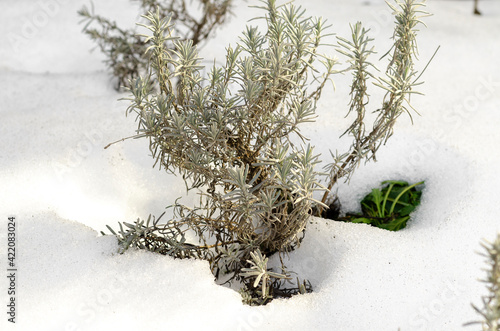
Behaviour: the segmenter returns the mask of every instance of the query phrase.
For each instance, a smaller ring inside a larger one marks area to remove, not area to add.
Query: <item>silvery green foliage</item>
[[[85,22],[84,31],[90,38],[96,42],[99,48],[106,56],[105,62],[118,80],[117,90],[123,87],[130,87],[130,82],[134,82],[140,75],[145,73],[148,63],[148,58],[144,55],[148,45],[137,35],[136,29],[127,29],[119,27],[116,22],[94,13],[93,3],[90,9],[86,6],[82,7],[78,12]],[[185,40],[192,40],[194,44],[198,44],[207,39],[213,34],[217,27],[224,23],[228,16],[232,5],[232,0],[203,0],[186,2],[186,0],[136,0],[140,5],[141,13],[158,10],[162,17],[170,15],[177,25],[177,31],[181,34],[181,38]]]
[[[255,252],[250,252],[251,260],[247,260],[251,268],[242,268],[241,270],[243,278],[250,279],[254,282],[251,284],[252,288],[260,288],[260,295],[258,299],[260,303],[260,301],[264,302],[270,299],[272,299],[272,295],[270,295],[269,291],[272,286],[272,278],[279,279],[288,279],[287,275],[269,271],[267,266],[268,258],[266,257],[257,249]]]
[[[299,125],[313,120],[316,102],[333,69],[334,60],[317,53],[325,26],[323,20],[304,17],[302,8],[291,5],[278,8],[274,0],[270,0],[265,3],[267,30],[264,34],[255,27],[247,27],[239,45],[227,48],[226,63],[222,68],[214,66],[207,77],[202,77],[197,50],[190,41],[178,41],[172,34],[172,24],[169,18],[161,18],[158,12],[146,15],[149,24],[143,25],[153,33],[145,38],[149,46],[153,78],[158,82],[158,93],[151,89],[151,77],[138,81],[133,89],[129,111],[137,114],[139,123],[138,134],[149,137],[151,152],[160,166],[183,175],[190,188],[207,187],[205,198],[208,204],[206,209],[218,211],[216,215],[202,217],[209,232],[225,233],[221,241],[257,245],[266,254],[286,250],[292,245],[297,245],[307,222],[312,205],[320,202],[313,199],[313,192],[322,188],[317,181],[314,166],[319,161],[311,146],[296,147],[289,141],[292,134],[300,135]],[[323,74],[316,78],[314,68],[319,59],[324,66]],[[311,80],[320,81],[312,87]]]
[[[194,245],[187,243],[184,235],[184,231],[177,227],[169,227],[159,226],[158,223],[163,215],[156,219],[150,215],[146,221],[138,219],[133,225],[127,222],[119,223],[119,230],[117,234],[110,226],[106,226],[112,234],[117,237],[120,248],[118,253],[123,253],[131,247],[148,250],[154,252],[164,255],[168,255],[177,258],[192,258],[209,259],[211,252]]]
[[[149,247],[173,256],[198,257],[208,260],[217,279],[225,274],[243,283],[242,295],[246,303],[263,304],[275,296],[287,296],[311,291],[310,283],[297,281],[296,289],[283,288],[289,280],[288,272],[277,273],[267,268],[267,256],[288,251],[298,246],[313,209],[324,208],[328,191],[340,177],[350,176],[361,159],[373,159],[380,144],[391,135],[394,122],[401,113],[407,110],[408,99],[417,80],[412,61],[416,51],[414,28],[419,21],[417,15],[420,4],[410,0],[398,3],[400,9],[396,8],[396,24],[394,48],[385,79],[376,79],[367,71],[371,65],[366,58],[373,52],[367,32],[359,23],[352,27],[352,40],[339,38],[340,52],[348,56],[354,76],[349,112],[357,112],[356,121],[345,131],[355,138],[349,153],[337,156],[336,162],[327,167],[331,176],[328,190],[320,185],[315,167],[320,162],[311,145],[294,146],[292,136],[306,140],[299,131],[300,125],[315,120],[316,103],[335,69],[336,59],[320,54],[319,49],[327,27],[322,19],[307,17],[303,9],[292,4],[278,6],[275,0],[261,0],[266,30],[261,32],[257,27],[247,27],[238,44],[227,48],[224,65],[212,67],[206,77],[196,48],[191,40],[181,40],[174,36],[172,16],[163,17],[158,8],[144,16],[146,23],[141,25],[150,32],[145,37],[149,74],[135,82],[131,89],[130,105],[127,112],[137,114],[138,128],[136,137],[147,137],[157,165],[183,177],[188,189],[198,189],[201,201],[195,206],[174,205],[174,218],[162,225],[155,224],[151,229],[139,222],[120,234],[124,246]],[[370,77],[387,92],[372,131],[367,132],[364,117],[368,97],[366,86]],[[197,235],[200,245],[187,244],[184,236],[188,231]],[[322,202],[313,197],[314,191],[326,191]]]
[[[328,187],[329,191],[341,177],[349,178],[362,160],[368,161],[375,160],[375,154],[381,144],[385,144],[388,139],[393,133],[393,127],[398,117],[405,112],[411,116],[413,108],[410,104],[410,98],[412,94],[420,94],[413,89],[419,84],[420,75],[414,67],[414,62],[418,54],[416,38],[418,24],[423,24],[421,18],[430,15],[421,9],[426,1],[406,0],[396,0],[396,5],[386,2],[394,12],[396,23],[393,36],[394,44],[384,57],[390,54],[389,63],[384,77],[377,78],[368,70],[376,68],[367,60],[374,52],[370,43],[374,40],[368,37],[369,30],[364,29],[360,21],[351,27],[351,40],[338,37],[339,52],[347,56],[351,65],[349,69],[353,75],[353,82],[351,86],[351,96],[349,112],[355,112],[357,116],[351,126],[345,132],[354,138],[350,150],[346,153],[333,156],[334,161],[325,168],[330,173]],[[375,110],[377,116],[371,129],[368,129],[365,119],[365,114],[369,99],[367,84],[369,79],[373,79],[375,85],[386,91],[381,107]],[[326,191],[321,202],[327,203],[328,193]]]
[[[487,331],[496,331],[500,330],[500,235],[497,235],[496,240],[492,243],[486,241],[481,244],[486,252],[482,255],[486,257],[488,266],[486,279],[483,280],[487,287],[489,295],[482,297],[483,307],[479,308],[473,305],[473,307],[483,318],[483,322],[477,322],[482,324],[482,330]]]
[[[276,297],[281,297],[288,298],[299,293],[303,294],[312,292],[312,285],[305,279],[302,283],[297,276],[295,284],[291,279],[290,274],[283,267],[281,273],[274,272],[268,268],[268,258],[258,249],[250,253],[251,259],[246,261],[249,267],[241,268],[241,276],[243,280],[244,287],[240,291],[244,303],[250,305],[262,305],[267,303]]]
[[[306,17],[303,9],[294,5],[278,6],[275,0],[262,1],[267,31],[261,32],[257,27],[247,27],[238,45],[227,48],[225,64],[221,67],[213,66],[207,76],[203,76],[198,52],[192,41],[181,41],[174,36],[171,17],[162,17],[159,11],[149,13],[144,17],[149,23],[141,25],[151,32],[145,36],[151,73],[143,79],[139,79],[131,89],[132,95],[128,112],[137,113],[138,136],[149,137],[150,149],[159,166],[182,175],[189,189],[198,188],[200,193],[200,203],[195,208],[177,205],[175,218],[164,226],[174,232],[195,231],[200,241],[199,249],[209,250],[214,253],[207,256],[215,275],[227,273],[247,284],[258,282],[261,286],[248,286],[253,298],[261,298],[260,302],[268,301],[270,277],[280,278],[263,266],[260,257],[278,252],[285,252],[299,245],[303,231],[310,217],[312,207],[321,203],[313,198],[314,191],[325,190],[318,182],[315,166],[319,161],[311,145],[297,146],[290,141],[293,134],[303,139],[299,130],[300,124],[314,120],[316,103],[333,70],[335,60],[318,53],[326,23],[320,19]],[[242,273],[243,268],[250,269],[261,266],[262,275],[254,275],[249,271]]]

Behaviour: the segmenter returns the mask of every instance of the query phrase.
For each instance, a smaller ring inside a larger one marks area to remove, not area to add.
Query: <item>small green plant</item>
[[[332,75],[336,72],[337,59],[320,53],[328,26],[323,19],[305,16],[305,10],[292,4],[278,5],[276,0],[261,0],[259,8],[265,11],[264,20],[266,29],[263,33],[256,27],[248,26],[237,45],[226,47],[225,65],[212,67],[205,77],[196,48],[192,40],[179,40],[173,33],[173,16],[163,16],[159,7],[143,16],[146,23],[139,23],[151,32],[143,36],[147,49],[147,75],[137,78],[131,88],[130,104],[126,113],[136,113],[138,125],[136,138],[147,136],[155,163],[169,172],[181,175],[189,190],[197,190],[201,201],[194,207],[174,203],[172,218],[162,225],[156,219],[121,225],[117,235],[123,248],[137,247],[181,258],[201,258],[208,261],[216,278],[240,282],[244,302],[251,304],[265,304],[275,297],[288,297],[293,294],[310,292],[312,288],[306,280],[294,282],[282,262],[280,273],[268,267],[268,258],[275,254],[284,254],[299,247],[312,213],[327,209],[327,205],[315,198],[313,193],[329,191],[320,183],[316,167],[321,161],[300,131],[300,126],[315,119],[316,104]],[[396,11],[395,49],[385,78],[377,82],[388,92],[373,132],[366,136],[364,132],[364,107],[367,101],[366,82],[368,78],[366,56],[373,51],[365,45],[371,40],[359,22],[353,28],[353,41],[339,39],[344,48],[343,53],[351,58],[349,70],[355,71],[350,111],[358,112],[357,119],[347,132],[355,136],[355,151],[343,156],[330,166],[331,183],[355,170],[352,163],[364,158],[373,159],[381,140],[387,139],[399,114],[407,109],[408,97],[416,80],[412,57],[415,51],[414,29],[418,22],[414,11],[422,4],[407,0]],[[196,235],[198,242],[185,240],[188,232]]]
[[[487,267],[487,277],[481,281],[487,284],[488,294],[482,298],[483,307],[482,308],[472,305],[475,311],[481,315],[484,321],[467,323],[466,325],[475,324],[481,324],[483,331],[500,331],[500,234],[498,234],[495,241],[492,243],[485,241],[481,244],[485,251],[481,255],[487,258],[488,269]]]
[[[357,223],[365,223],[388,230],[395,231],[405,228],[407,223],[410,218],[410,213],[413,212],[420,203],[422,191],[416,188],[423,183],[423,181],[410,185],[404,181],[384,181],[381,185],[388,184],[382,190],[375,188],[361,201],[362,215],[349,214],[345,217],[340,218],[339,220]]]
[[[122,87],[128,87],[141,75],[146,73],[149,59],[146,53],[147,45],[134,29],[124,29],[119,27],[116,22],[99,15],[95,14],[93,3],[90,9],[85,6],[77,12],[82,18],[85,25],[83,30],[92,40],[96,42],[99,48],[106,56],[106,64],[118,80],[116,88],[118,90]],[[194,15],[197,10],[193,4],[187,4],[185,0],[135,0],[140,2],[141,13],[145,14],[150,11],[154,12],[158,9],[162,18],[169,16],[177,25],[178,33],[183,40],[190,40],[196,45],[207,39],[213,34],[217,27],[224,23],[229,15],[233,0],[197,0],[202,14]],[[97,28],[91,27],[95,22]]]

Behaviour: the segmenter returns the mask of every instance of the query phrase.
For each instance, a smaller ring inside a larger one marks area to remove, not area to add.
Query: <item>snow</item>
[[[0,1],[0,105],[2,141],[0,145],[0,216],[3,220],[0,241],[5,246],[7,216],[17,217],[17,325],[6,322],[7,279],[1,280],[2,330],[136,330],[385,330],[462,330],[464,323],[479,319],[469,303],[479,304],[485,288],[477,279],[483,277],[483,258],[477,254],[481,238],[492,240],[500,229],[497,213],[500,153],[498,149],[500,116],[500,41],[500,2],[479,1],[483,17],[472,16],[472,1],[429,1],[427,9],[434,15],[425,19],[428,28],[422,28],[419,37],[421,68],[441,44],[439,52],[424,75],[425,84],[419,88],[426,95],[412,100],[421,115],[413,117],[414,125],[406,116],[397,123],[394,136],[379,150],[378,162],[360,166],[349,184],[341,183],[337,188],[344,210],[359,211],[359,200],[382,180],[401,179],[413,182],[425,180],[423,200],[406,229],[394,233],[361,224],[349,224],[314,218],[309,226],[301,248],[291,253],[286,265],[299,276],[312,281],[314,293],[276,300],[264,307],[244,306],[237,292],[215,284],[206,262],[174,259],[142,251],[131,251],[119,256],[114,237],[98,235],[106,226],[159,214],[185,191],[182,181],[153,168],[146,140],[130,140],[102,149],[107,143],[132,135],[136,126],[133,117],[125,117],[126,102],[116,100],[127,95],[115,92],[98,51],[88,52],[94,45],[81,33],[76,12],[86,1],[41,0],[10,3]],[[333,25],[333,31],[346,37],[350,24],[360,20],[371,28],[380,55],[389,47],[392,27],[385,4],[381,0],[359,1],[299,0],[311,15],[324,15]],[[327,161],[328,150],[348,147],[348,140],[337,140],[350,119],[344,119],[350,76],[335,76],[336,92],[325,93],[318,108],[318,121],[302,130]],[[234,16],[200,52],[206,60],[222,57],[225,45],[236,42],[247,21],[258,12],[246,9],[246,3],[238,3]],[[123,26],[137,18],[135,7],[129,0],[95,1],[96,11],[117,19]],[[376,103],[381,94],[372,89],[372,102]],[[0,258],[5,271],[7,258],[3,249]]]

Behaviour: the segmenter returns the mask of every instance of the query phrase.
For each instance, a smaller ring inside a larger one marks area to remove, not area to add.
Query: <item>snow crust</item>
[[[301,247],[288,256],[287,267],[312,283],[314,293],[275,301],[264,307],[244,307],[237,292],[215,284],[206,262],[174,259],[136,250],[119,256],[114,238],[97,234],[106,226],[159,214],[186,190],[182,181],[153,168],[146,140],[131,140],[103,149],[108,143],[132,135],[136,127],[133,117],[125,117],[126,102],[117,100],[127,95],[115,92],[98,51],[88,52],[94,46],[81,32],[76,12],[86,1],[42,0],[38,1],[0,2],[0,128],[0,216],[5,225],[9,215],[17,217],[18,317],[13,327],[2,310],[1,330],[313,330],[462,330],[464,323],[479,319],[469,304],[479,304],[485,288],[477,279],[484,277],[482,257],[477,254],[481,238],[492,240],[500,229],[498,218],[500,143],[500,40],[500,2],[480,1],[483,17],[472,16],[472,1],[429,1],[427,10],[434,14],[426,19],[419,36],[421,69],[440,44],[439,52],[423,76],[426,82],[420,89],[426,96],[414,98],[413,104],[422,116],[400,118],[393,137],[379,150],[378,162],[361,166],[349,184],[342,183],[337,187],[344,211],[359,211],[359,200],[385,179],[400,179],[413,182],[425,180],[423,200],[406,229],[395,233],[359,224],[348,224],[313,218]],[[348,36],[349,24],[361,20],[371,29],[379,55],[373,58],[380,69],[385,66],[376,59],[389,48],[393,22],[383,1],[297,0],[310,14],[326,16],[339,36]],[[335,76],[336,92],[324,93],[318,108],[318,121],[302,130],[326,162],[330,150],[348,148],[349,140],[337,140],[350,119],[343,118],[347,107],[350,76]],[[213,57],[223,59],[225,45],[236,42],[248,19],[260,13],[241,1],[234,10],[235,15],[200,52],[209,64]],[[94,1],[96,11],[117,19],[122,24],[132,26],[138,12],[132,1]],[[7,283],[4,276],[0,284],[2,308],[7,302]],[[373,108],[383,95],[372,89]],[[0,243],[6,244],[6,225],[1,226]],[[6,265],[6,251],[1,250],[0,260]],[[196,199],[191,193],[183,202]]]

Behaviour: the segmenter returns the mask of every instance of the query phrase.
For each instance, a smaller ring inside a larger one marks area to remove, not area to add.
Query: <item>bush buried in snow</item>
[[[152,32],[145,36],[149,73],[143,78],[137,79],[131,88],[129,113],[136,112],[138,124],[137,137],[149,137],[151,154],[158,165],[170,172],[182,175],[188,189],[197,189],[200,195],[200,204],[192,207],[174,203],[174,217],[164,225],[154,218],[122,226],[118,236],[124,249],[133,246],[148,249],[181,258],[200,258],[208,260],[217,279],[227,273],[230,282],[236,280],[243,284],[242,292],[246,302],[252,304],[264,304],[274,297],[309,292],[311,285],[298,279],[293,289],[283,288],[291,279],[283,264],[280,272],[269,271],[266,256],[290,251],[298,247],[312,213],[325,211],[329,188],[342,177],[349,177],[362,159],[374,160],[376,149],[391,136],[394,123],[402,112],[408,112],[408,100],[418,79],[413,64],[416,48],[414,27],[419,23],[420,3],[408,0],[393,7],[396,17],[395,40],[386,78],[375,79],[367,70],[372,66],[366,59],[374,51],[368,45],[371,40],[359,22],[352,27],[352,40],[340,38],[341,53],[348,56],[354,76],[349,110],[358,115],[346,132],[355,138],[350,151],[337,157],[327,168],[330,175],[328,189],[321,185],[315,166],[320,162],[311,145],[296,146],[293,142],[293,136],[306,140],[299,130],[301,124],[314,121],[316,104],[332,74],[336,73],[337,59],[320,53],[327,26],[324,20],[305,16],[305,10],[292,4],[278,6],[275,0],[261,1],[267,30],[263,33],[256,27],[247,27],[237,46],[227,46],[225,64],[219,67],[214,65],[207,77],[203,77],[197,50],[192,40],[181,41],[172,35],[173,24],[170,16],[163,17],[159,9],[146,15],[147,24],[140,24]],[[366,134],[364,114],[368,96],[366,84],[369,77],[387,92],[372,130]],[[199,244],[187,243],[185,233],[194,232],[199,240]],[[314,191],[325,191],[323,201],[315,200]]]

